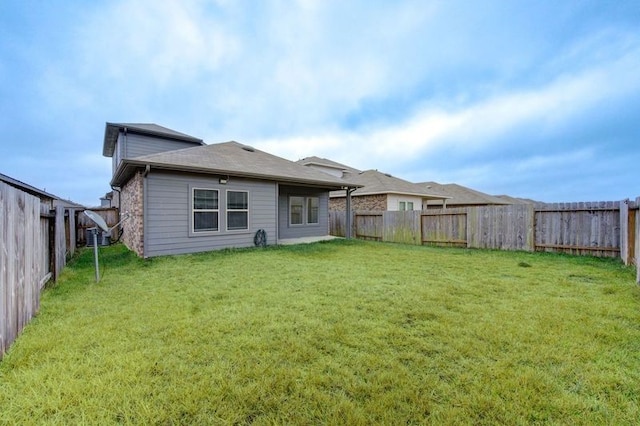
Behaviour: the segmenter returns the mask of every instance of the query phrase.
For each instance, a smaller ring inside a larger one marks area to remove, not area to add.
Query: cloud
[[[9,58],[0,65],[0,75],[18,83],[5,85],[2,111],[7,113],[9,128],[3,129],[8,138],[29,142],[17,147],[33,156],[45,141],[49,149],[66,150],[65,161],[72,169],[83,169],[87,160],[75,154],[83,150],[99,154],[104,121],[150,121],[203,138],[210,143],[234,139],[293,160],[316,154],[363,169],[377,168],[401,177],[431,180],[431,172],[457,169],[460,179],[517,171],[536,181],[535,173],[548,173],[544,163],[571,162],[573,153],[616,142],[631,144],[636,141],[633,112],[640,99],[640,38],[630,5],[538,4],[488,2],[477,8],[463,1],[431,2],[408,0],[399,2],[331,1],[316,0],[247,2],[226,0],[117,1],[44,7],[35,15],[27,2],[18,13],[0,17],[8,41],[0,49]],[[109,159],[98,157],[108,167],[101,169],[103,186],[110,180]],[[42,176],[50,174],[43,166],[36,171]]]
[[[164,88],[171,84],[186,82],[200,74],[215,71],[238,52],[238,41],[225,28],[224,22],[217,13],[207,13],[206,2],[196,2],[170,0],[161,2],[151,1],[117,2],[104,9],[95,10],[79,30],[80,40],[78,48],[84,58],[84,74],[91,75],[99,68],[103,73],[103,79],[120,81],[133,78],[138,82],[146,82],[158,88]]]
[[[331,157],[338,147],[342,147],[343,157],[359,158],[364,155],[372,163],[385,164],[406,162],[418,156],[424,156],[443,148],[464,150],[468,152],[486,148],[496,143],[504,143],[501,136],[519,126],[534,125],[540,131],[558,126],[579,116],[587,110],[596,107],[603,102],[612,102],[631,91],[636,92],[640,89],[640,81],[635,76],[635,70],[640,69],[640,48],[636,48],[614,61],[599,67],[562,75],[545,85],[535,88],[511,91],[454,109],[445,110],[428,106],[418,110],[410,117],[396,124],[372,129],[362,132],[339,130],[323,136],[312,135],[284,139],[275,138],[256,141],[256,145],[288,157],[299,157],[317,154]]]

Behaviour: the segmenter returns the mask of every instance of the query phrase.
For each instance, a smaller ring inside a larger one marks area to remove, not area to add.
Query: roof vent
[[[392,175],[388,173],[384,173],[385,176],[390,177],[394,177]]]
[[[252,147],[247,145],[243,145],[242,148],[244,150],[248,152],[255,152],[255,149]]]

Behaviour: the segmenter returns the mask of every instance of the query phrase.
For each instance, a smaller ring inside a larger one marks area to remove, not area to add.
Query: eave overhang
[[[396,195],[418,197],[423,199],[434,200],[443,200],[450,199],[453,197],[440,195],[431,194],[417,193],[397,191],[372,191],[366,192],[357,192],[350,195],[353,197],[363,196],[378,195],[390,195],[388,194]],[[345,195],[339,194],[331,194],[331,197],[334,198],[342,197]]]
[[[125,159],[120,164],[110,183],[111,187],[122,187],[136,172],[148,169],[188,173],[212,175],[254,179],[265,180],[283,183],[308,186],[326,189],[331,191],[342,190],[349,188],[361,188],[361,185],[345,182],[338,180],[317,180],[297,177],[272,175],[256,172],[248,172],[218,168],[217,169],[194,167],[189,166],[149,162],[132,159]]]

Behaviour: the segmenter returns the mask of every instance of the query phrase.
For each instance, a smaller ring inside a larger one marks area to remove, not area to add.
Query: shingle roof
[[[440,184],[436,182],[426,182],[418,184],[426,190],[451,197],[446,203],[448,206],[463,205],[505,205],[510,203],[497,197],[456,184]]]
[[[106,122],[105,133],[103,148],[103,156],[112,157],[119,132],[127,129],[128,132],[184,141],[193,143],[196,145],[204,145],[203,140],[153,123],[112,123]]]
[[[284,182],[298,183],[333,189],[338,189],[348,186],[359,186],[355,184],[349,184],[343,180],[314,169],[233,141],[223,143],[200,146],[138,157],[124,160],[118,168],[111,183],[115,186],[120,186],[126,182],[137,169],[142,168],[148,165],[153,169],[161,169],[254,178]]]
[[[304,165],[318,165],[344,171],[355,173],[359,173],[360,170],[351,167],[328,159],[315,156],[306,157],[295,162]]]
[[[367,170],[362,172],[350,174],[345,177],[345,180],[363,186],[352,193],[353,196],[357,196],[377,194],[387,194],[391,193],[395,194],[412,195],[418,196],[424,198],[439,199],[448,198],[445,195],[433,193],[422,186],[393,176],[376,170]]]
[[[538,202],[537,201],[530,199],[525,198],[513,197],[506,195],[496,195],[495,197],[510,203],[511,204],[535,204]]]

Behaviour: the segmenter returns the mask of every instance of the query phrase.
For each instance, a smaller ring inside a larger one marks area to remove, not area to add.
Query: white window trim
[[[190,235],[195,236],[218,234],[220,231],[220,190],[217,188],[200,187],[192,186],[190,193]],[[213,191],[217,192],[218,196],[218,209],[195,209],[194,200],[196,190],[202,190]],[[196,211],[201,212],[218,212],[217,230],[195,230],[195,224],[194,215]]]
[[[238,189],[239,190],[231,189],[227,189],[225,192],[225,228],[227,232],[246,232],[250,230],[250,216],[249,212],[250,208],[250,193],[248,190],[244,190]],[[247,194],[247,209],[228,209],[229,192],[243,192]],[[247,212],[247,227],[239,229],[229,229],[228,212]]]

